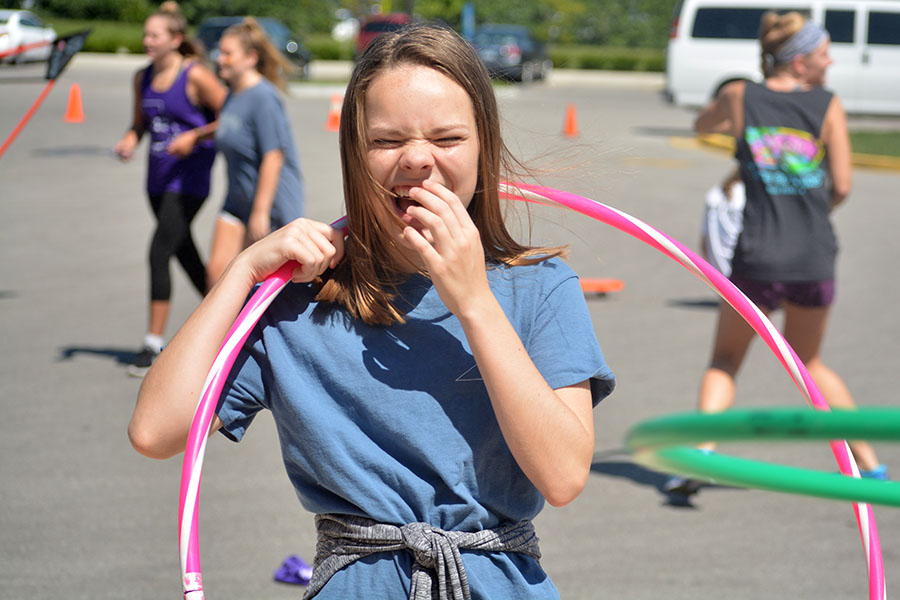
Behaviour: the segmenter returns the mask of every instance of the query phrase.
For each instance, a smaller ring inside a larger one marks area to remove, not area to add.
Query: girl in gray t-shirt
[[[220,75],[228,84],[231,91],[219,116],[215,142],[227,162],[228,190],[222,212],[217,220],[207,272],[210,285],[217,280],[226,266],[244,247],[303,215],[303,187],[298,158],[289,123],[278,89],[285,87],[281,73],[290,67],[268,40],[264,31],[251,17],[241,23],[228,28],[222,35],[217,62]]]

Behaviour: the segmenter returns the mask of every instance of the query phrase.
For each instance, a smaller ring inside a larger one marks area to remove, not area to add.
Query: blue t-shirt
[[[257,186],[260,165],[263,157],[269,151],[279,149],[283,152],[284,159],[271,212],[272,230],[276,229],[301,216],[304,208],[304,194],[298,158],[289,123],[277,88],[264,77],[257,85],[237,93],[229,94],[218,117],[219,123],[215,137],[217,147],[225,157],[227,164],[228,188],[224,209],[246,224],[249,218]]]
[[[396,525],[422,521],[446,530],[476,531],[535,517],[543,507],[544,498],[521,471],[502,436],[485,387],[458,319],[447,310],[429,279],[415,275],[399,287],[407,308],[405,325],[371,326],[350,318],[343,309],[314,301],[315,291],[310,285],[290,284],[267,310],[236,361],[218,413],[226,435],[239,440],[257,412],[264,407],[273,412],[287,473],[304,507],[311,512],[357,515]],[[551,259],[532,266],[490,268],[487,272],[492,289],[540,373],[554,390],[590,379],[595,404],[611,392],[615,379],[603,358],[576,275],[562,261]],[[537,561],[525,555],[461,551],[473,598],[554,598],[559,596]],[[396,598],[408,595],[411,560],[408,552],[378,554],[356,562],[336,573],[316,598],[351,598],[366,590],[366,598]]]

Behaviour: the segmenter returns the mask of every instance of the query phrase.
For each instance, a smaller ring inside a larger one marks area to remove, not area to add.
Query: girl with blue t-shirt
[[[129,429],[133,446],[144,455],[164,459],[184,450],[196,398],[219,345],[252,288],[288,260],[298,261],[292,282],[271,305],[245,345],[230,376],[212,428],[238,441],[261,409],[271,410],[278,429],[286,471],[304,507],[316,514],[318,544],[308,598],[558,598],[558,591],[542,569],[533,521],[546,501],[558,506],[571,502],[587,484],[594,444],[592,408],[613,390],[614,378],[601,353],[576,275],[560,259],[563,248],[531,248],[516,243],[505,228],[498,187],[508,159],[489,75],[470,46],[451,30],[422,24],[377,38],[357,63],[343,104],[340,131],[348,236],[325,224],[300,218],[245,250],[234,260],[146,377]]]

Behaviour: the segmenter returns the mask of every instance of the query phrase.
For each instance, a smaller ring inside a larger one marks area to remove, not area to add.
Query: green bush
[[[143,53],[143,23],[126,23],[97,20],[83,20],[44,15],[45,19],[53,26],[59,35],[63,35],[88,28],[92,30],[86,41],[84,51],[107,53],[123,51],[139,54]],[[353,42],[339,42],[333,39],[329,33],[309,34],[302,40],[312,53],[315,59],[326,60],[353,60]]]
[[[551,45],[549,51],[554,67],[559,68],[632,71],[664,71],[665,60],[663,51],[644,48],[621,48],[601,46],[577,45]]]
[[[107,20],[128,23],[142,23],[155,10],[156,6],[151,7],[150,3],[146,0],[42,0],[40,4],[41,10],[47,13],[73,19]]]
[[[900,157],[900,131],[851,131],[850,135],[853,152],[858,153],[889,156]]]
[[[663,72],[665,67],[664,51],[644,48],[622,48],[586,45],[564,45],[558,44],[549,46],[550,57],[555,68]],[[115,52],[124,50],[139,54],[143,52],[142,43],[143,27],[141,23],[126,23],[113,21],[72,19],[43,15],[61,35],[88,28],[93,31],[86,41],[85,52]],[[316,60],[353,60],[353,42],[338,42],[327,33],[311,33],[303,38],[303,42],[309,49]]]
[[[352,41],[346,42],[340,42],[336,40],[328,33],[315,33],[307,35],[303,39],[303,43],[310,51],[315,59],[324,60],[353,60],[353,45]]]
[[[73,19],[42,15],[45,20],[52,25],[59,36],[91,28],[91,32],[85,42],[84,52],[102,52],[102,53],[125,51],[139,54],[143,53],[143,23],[126,23],[113,21]]]

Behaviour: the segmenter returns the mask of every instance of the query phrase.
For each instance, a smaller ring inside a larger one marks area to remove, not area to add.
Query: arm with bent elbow
[[[716,97],[699,112],[693,124],[694,131],[699,134],[709,134],[716,133],[736,136],[740,135],[738,128],[740,119],[736,114],[742,101],[745,82],[737,81],[724,86],[719,92]]]
[[[822,128],[821,136],[826,150],[828,163],[832,181],[831,196],[831,210],[843,202],[850,193],[852,185],[852,165],[851,146],[847,124],[846,114],[837,96],[834,96],[826,113]]]
[[[255,284],[261,282],[288,261],[297,261],[298,267],[294,270],[292,280],[296,282],[313,280],[328,268],[333,268],[343,255],[343,234],[326,224],[306,219],[297,219],[274,234],[247,249],[234,259],[194,312],[159,356],[143,380],[135,409],[128,428],[130,442],[139,453],[152,458],[165,459],[184,451],[196,407],[205,379],[222,342]],[[216,417],[211,428],[211,433],[222,425]]]

